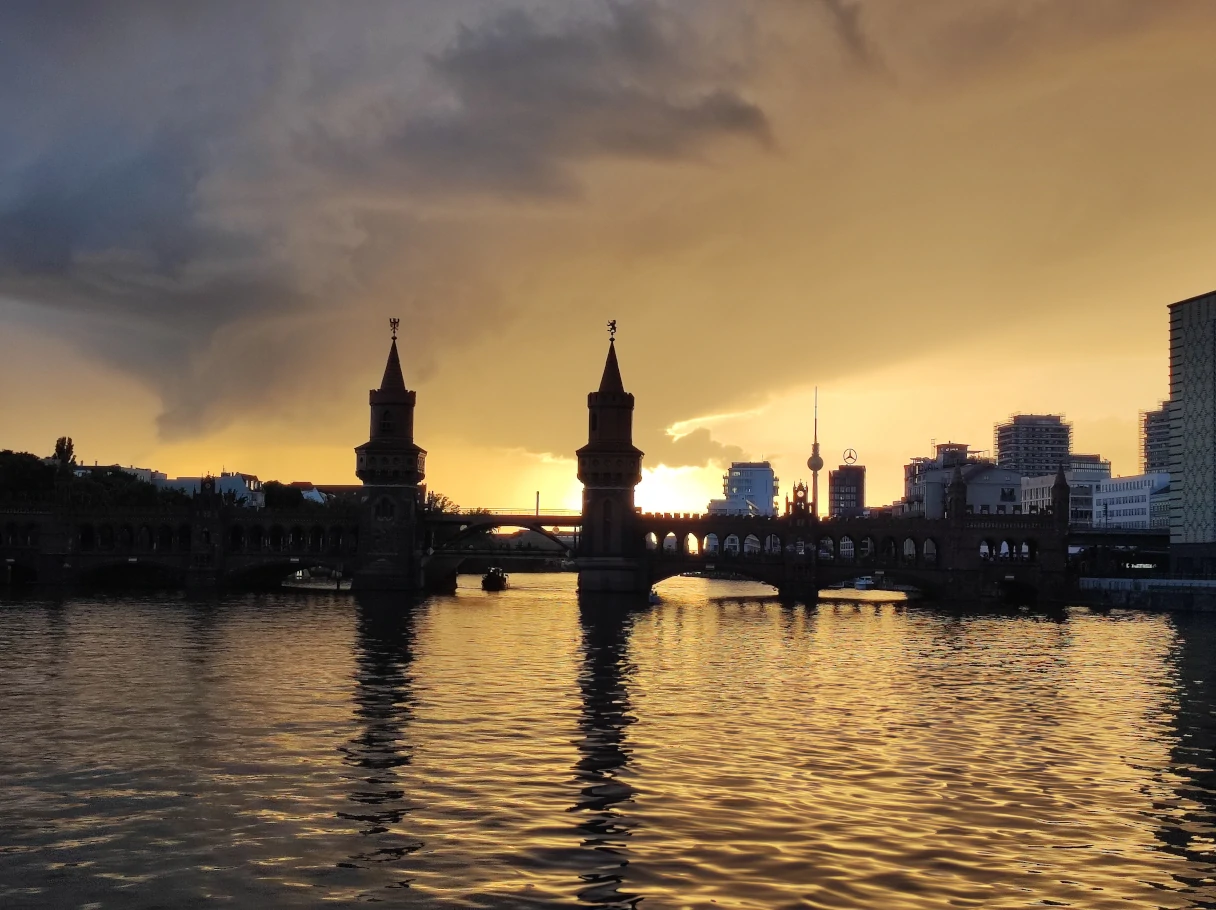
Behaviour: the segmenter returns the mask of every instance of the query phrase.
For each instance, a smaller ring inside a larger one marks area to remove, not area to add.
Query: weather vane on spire
[[[615,319],[608,321],[607,325],[610,336],[610,340],[614,341],[615,336],[617,329],[617,321]]]
[[[390,318],[390,326],[392,334],[392,340],[397,341],[397,335],[400,323],[400,318]]]

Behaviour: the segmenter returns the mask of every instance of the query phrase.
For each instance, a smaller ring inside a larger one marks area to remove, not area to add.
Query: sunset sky
[[[416,441],[428,450],[428,485],[469,506],[578,505],[573,453],[585,440],[585,394],[597,386],[612,318],[626,387],[636,395],[635,435],[648,469],[638,499],[645,508],[701,510],[731,458],[771,458],[786,490],[809,472],[812,387],[820,387],[820,442],[829,467],[851,446],[867,466],[871,506],[902,494],[902,463],[946,439],[991,449],[993,424],[1013,412],[1064,412],[1075,426],[1075,449],[1111,457],[1117,474],[1138,472],[1136,416],[1168,391],[1168,303],[1215,288],[1216,4],[1205,0],[752,0],[288,3],[56,5],[12,2],[0,6],[0,447],[50,454],[56,436],[72,435],[81,460],[150,466],[173,475],[237,469],[269,479],[354,482],[354,446],[367,439],[367,390],[380,380],[392,316],[399,316],[405,381],[418,391]]]

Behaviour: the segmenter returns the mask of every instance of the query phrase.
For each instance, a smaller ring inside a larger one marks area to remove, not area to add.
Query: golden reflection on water
[[[576,601],[572,576],[516,576],[509,591],[488,595],[474,587],[406,609],[401,601],[295,594],[204,603],[126,599],[0,606],[0,907],[58,906],[82,896],[106,906],[197,906],[221,899],[235,906],[351,905],[375,899],[422,906],[781,907],[1216,907],[1216,770],[1212,691],[1216,618],[1089,613],[962,613],[874,600],[785,606],[753,585],[676,578],[664,584],[662,605],[632,613]]]

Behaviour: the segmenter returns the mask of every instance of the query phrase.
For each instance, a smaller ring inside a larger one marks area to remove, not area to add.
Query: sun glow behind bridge
[[[674,467],[660,465],[655,468],[644,468],[642,481],[636,489],[635,505],[645,512],[675,512],[704,513],[709,500],[720,494],[723,468],[714,465]],[[565,487],[560,504],[553,507],[576,511],[582,508],[583,485],[575,479]],[[542,492],[542,508],[546,498]]]

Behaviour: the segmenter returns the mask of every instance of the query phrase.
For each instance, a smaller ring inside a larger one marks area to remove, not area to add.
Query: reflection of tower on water
[[[635,719],[630,713],[627,683],[634,669],[628,658],[628,639],[633,617],[626,611],[585,609],[581,612],[583,660],[579,678],[582,701],[578,749],[581,754],[574,767],[580,795],[572,810],[580,815],[578,826],[584,847],[590,851],[595,864],[580,877],[584,884],[578,894],[582,902],[603,907],[635,907],[642,898],[620,891],[628,864],[627,845],[634,823],[623,813],[633,802],[634,790],[624,777],[631,756],[625,732]]]
[[[367,594],[359,598],[354,704],[354,715],[362,731],[340,750],[350,770],[346,777],[350,784],[347,800],[356,805],[338,816],[357,823],[359,834],[366,838],[366,848],[349,858],[355,865],[394,862],[419,849],[423,844],[402,834],[398,829],[409,810],[401,777],[402,769],[409,764],[411,748],[404,735],[413,711],[413,681],[409,671],[413,659],[414,613],[397,602],[383,603]]]

